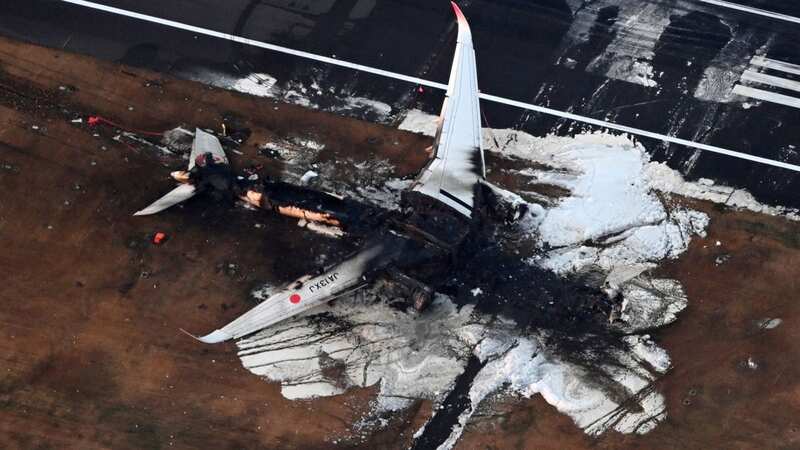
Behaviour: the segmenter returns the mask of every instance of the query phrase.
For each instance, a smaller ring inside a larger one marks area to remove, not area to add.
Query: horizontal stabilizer
[[[142,216],[155,214],[193,197],[196,192],[195,187],[189,184],[181,184],[171,191],[145,208],[135,213],[134,216]]]

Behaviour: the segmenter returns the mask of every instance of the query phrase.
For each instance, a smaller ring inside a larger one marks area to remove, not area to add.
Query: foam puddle
[[[471,351],[471,329],[479,324],[473,322],[472,309],[468,307],[459,310],[445,297],[436,298],[429,311],[422,315],[403,312],[375,300],[372,296],[361,295],[343,299],[333,305],[321,307],[305,316],[276,326],[237,343],[244,366],[254,373],[282,383],[282,394],[288,398],[305,398],[343,393],[348,387],[381,384],[381,390],[376,400],[375,410],[379,412],[394,411],[408,406],[413,399],[432,398],[445,392],[456,376],[462,371],[465,358]]]

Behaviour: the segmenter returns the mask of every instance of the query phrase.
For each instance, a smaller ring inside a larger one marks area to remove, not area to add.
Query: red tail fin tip
[[[453,1],[451,1],[451,5],[459,21],[466,21],[466,19],[464,15],[458,5]]]

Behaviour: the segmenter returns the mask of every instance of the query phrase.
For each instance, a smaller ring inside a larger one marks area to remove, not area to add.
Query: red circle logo
[[[295,293],[296,294],[292,294],[289,299],[291,303],[296,304],[300,302],[301,301],[301,297],[300,295]]]

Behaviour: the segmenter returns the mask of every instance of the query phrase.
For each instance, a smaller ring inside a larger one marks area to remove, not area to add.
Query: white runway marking
[[[118,8],[83,0],[59,0],[64,2],[148,22],[188,31],[198,34],[217,38],[326,63],[429,87],[445,90],[448,85],[397,73],[301,51],[187,24]],[[731,150],[630,127],[518,101],[487,94],[480,94],[482,99],[588,124],[643,137],[650,138],[693,148],[794,171],[800,172],[800,166]],[[711,4],[717,0],[700,0]]]
[[[793,91],[800,92],[800,82],[758,72],[753,71],[748,69],[742,74],[741,81],[772,86]]]
[[[702,150],[725,155],[795,171],[800,171],[800,166],[795,165],[756,156],[696,142],[617,124],[581,116],[565,112],[557,111],[529,104],[490,95],[482,94],[481,98],[522,108],[545,113],[557,116],[630,134],[655,139]]]
[[[770,11],[739,4],[737,3],[729,2],[721,0],[699,0],[700,2],[731,9],[775,19],[789,22],[797,24],[800,24],[800,18]]]
[[[741,85],[736,85],[733,90],[734,95],[735,94],[770,102],[796,108],[800,108],[800,99],[790,96]]]
[[[800,66],[785,62],[766,58],[762,56],[756,56],[751,59],[751,66],[757,69],[748,69],[741,75],[740,82],[748,85],[738,84],[733,88],[732,93],[737,95],[800,109],[800,98],[795,97],[762,89],[758,87],[752,87],[753,84],[800,92],[800,82],[760,72],[758,70],[768,69],[785,73],[800,75]]]
[[[762,56],[754,56],[751,60],[751,64],[757,66],[796,75],[800,75],[800,66],[782,61],[769,59]]]

